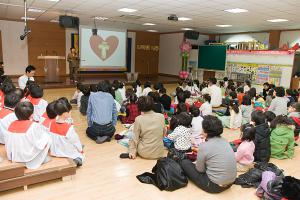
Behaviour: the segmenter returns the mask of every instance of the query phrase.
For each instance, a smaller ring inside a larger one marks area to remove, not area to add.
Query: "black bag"
[[[288,176],[283,179],[283,183],[281,191],[282,196],[290,200],[299,200],[300,198],[300,180],[297,179],[293,177],[289,176]]]
[[[137,176],[137,178],[140,182],[148,184],[152,184],[159,188],[160,190],[173,191],[186,186],[188,182],[188,180],[183,171],[180,165],[175,161],[169,158],[162,158],[157,161],[156,165],[152,168],[152,173],[147,172]]]

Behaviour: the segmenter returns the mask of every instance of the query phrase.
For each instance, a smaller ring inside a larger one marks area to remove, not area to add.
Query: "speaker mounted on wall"
[[[65,28],[78,28],[79,26],[79,18],[77,17],[69,16],[65,15],[61,15],[60,17],[59,15],[59,22],[60,26],[64,27]]]
[[[199,36],[199,32],[195,31],[187,31],[184,33],[184,37],[187,39],[198,40]]]

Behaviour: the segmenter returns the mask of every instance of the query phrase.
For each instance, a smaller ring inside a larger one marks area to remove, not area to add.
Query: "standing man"
[[[213,77],[214,78],[209,78],[209,82],[208,93],[211,97],[211,103],[212,107],[216,108],[217,107],[221,106],[222,102],[222,92],[220,87],[216,85],[217,83],[217,79]]]
[[[34,77],[36,68],[34,66],[30,65],[28,65],[25,70],[25,74],[20,77],[19,77],[18,81],[19,89],[20,87],[23,91],[25,89],[27,81],[30,80],[30,81],[34,81]]]
[[[77,53],[75,48],[73,46],[71,49],[70,47],[70,52],[67,57],[67,61],[69,62],[69,72],[70,80],[73,81],[77,81],[77,76],[79,65],[79,61]]]

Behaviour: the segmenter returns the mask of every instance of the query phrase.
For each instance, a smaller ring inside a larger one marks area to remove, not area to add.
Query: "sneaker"
[[[82,159],[80,158],[75,158],[77,159],[73,159],[73,160],[77,167],[83,166],[82,165]]]
[[[102,144],[102,143],[110,141],[110,137],[106,136],[101,136],[103,137],[97,137],[96,142],[98,144]]]

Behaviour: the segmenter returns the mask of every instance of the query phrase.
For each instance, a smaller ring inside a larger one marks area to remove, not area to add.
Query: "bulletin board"
[[[292,75],[293,66],[295,54],[294,53],[277,51],[255,51],[249,52],[237,51],[235,52],[227,52],[227,59],[226,74],[230,77],[231,74],[239,73],[246,74],[251,74],[252,83],[256,84],[261,86],[263,83],[268,82],[273,84],[282,86],[289,89]]]

